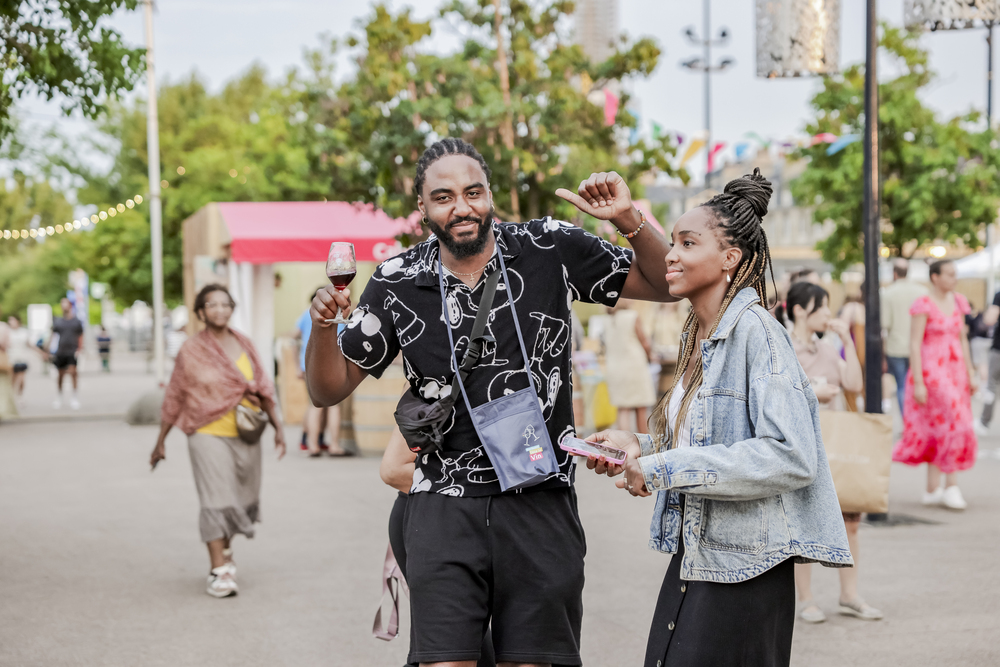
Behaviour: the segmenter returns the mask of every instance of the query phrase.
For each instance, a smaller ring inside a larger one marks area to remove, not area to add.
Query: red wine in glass
[[[353,244],[344,242],[335,242],[331,244],[326,267],[326,275],[337,290],[341,291],[347,287],[356,275],[356,258]],[[348,322],[339,311],[335,318],[326,320],[327,323],[342,324]]]
[[[351,270],[327,276],[335,288],[342,290],[348,286],[356,275],[356,270]]]

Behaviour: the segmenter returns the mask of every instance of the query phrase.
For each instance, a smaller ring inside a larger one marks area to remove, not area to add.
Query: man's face
[[[71,302],[65,298],[61,300],[60,304],[63,315],[63,317],[69,317],[72,315],[73,309]]]
[[[489,193],[487,177],[477,161],[464,155],[449,155],[436,160],[426,171],[423,190],[418,199],[418,206],[428,221],[428,226],[446,249],[458,259],[474,256],[485,249],[493,221],[491,197]]]

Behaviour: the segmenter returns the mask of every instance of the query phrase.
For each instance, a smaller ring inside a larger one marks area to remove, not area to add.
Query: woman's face
[[[738,248],[728,247],[722,236],[722,230],[715,224],[714,215],[711,210],[704,207],[697,207],[681,216],[674,225],[671,236],[671,249],[666,258],[667,271],[666,278],[672,295],[689,299],[705,289],[718,286],[720,282],[725,283],[727,268],[731,279],[742,255]]]
[[[203,312],[204,321],[211,326],[218,328],[224,328],[228,323],[233,311],[233,305],[228,293],[221,291],[213,291],[207,295]]]
[[[815,306],[814,301],[810,302],[804,312],[797,312],[796,318],[804,316],[807,329],[810,333],[823,332],[828,331],[828,326],[832,316],[829,306],[829,299],[824,297],[821,305],[813,312],[808,312]],[[796,308],[797,311],[801,308]]]
[[[955,265],[950,262],[941,266],[939,274],[930,276],[932,283],[939,289],[945,292],[950,292],[956,288],[958,280]]]

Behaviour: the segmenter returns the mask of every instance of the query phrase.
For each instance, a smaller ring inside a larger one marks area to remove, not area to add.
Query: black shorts
[[[410,663],[479,660],[482,638],[491,621],[496,662],[547,663],[554,665],[582,665],[579,654],[586,545],[573,488],[515,494],[467,498],[428,493],[410,495],[404,518],[404,536],[411,607]]]
[[[77,360],[75,355],[66,355],[56,354],[53,359],[53,364],[57,369],[62,370],[70,366],[77,367]]]
[[[13,373],[22,373],[27,371],[28,367],[29,366],[23,362],[13,363]]]

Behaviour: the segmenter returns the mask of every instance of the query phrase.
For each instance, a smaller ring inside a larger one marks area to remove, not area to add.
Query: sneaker
[[[963,510],[967,508],[967,503],[964,499],[958,485],[948,486],[943,492],[942,504],[949,509],[958,510]]]
[[[58,396],[53,403],[53,408],[58,410],[62,408],[62,398]]]
[[[933,492],[924,492],[921,502],[926,506],[934,506],[941,505],[943,501],[944,489],[940,487]]]
[[[808,623],[815,624],[825,622],[827,618],[824,613],[812,600],[800,604],[799,618]]]
[[[883,612],[869,605],[859,598],[851,602],[845,603],[841,601],[839,607],[839,612],[841,615],[850,616],[864,620],[881,620],[884,616]]]
[[[69,403],[71,410],[79,410],[81,406],[79,401],[75,396],[71,398]]]
[[[206,593],[217,598],[223,598],[238,595],[238,589],[233,572],[229,564],[212,569],[208,577]]]
[[[989,435],[989,427],[986,425],[979,419],[975,419],[973,422],[973,426],[974,432],[977,436],[985,436]]]
[[[225,566],[229,568],[230,573],[234,578],[237,573],[236,565],[233,559],[233,552],[232,548],[222,550],[223,554],[226,561]]]

